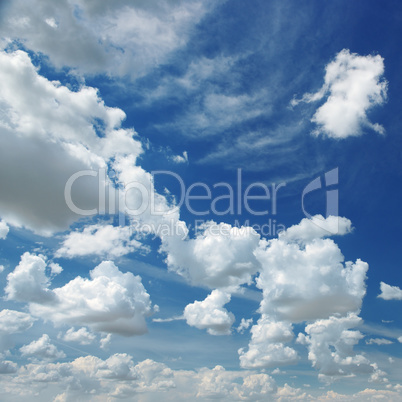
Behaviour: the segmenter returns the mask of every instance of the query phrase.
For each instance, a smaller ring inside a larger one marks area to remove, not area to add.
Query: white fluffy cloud
[[[83,230],[71,232],[65,237],[61,246],[56,253],[56,257],[66,257],[71,258],[79,256],[96,255],[110,257],[119,257],[139,249],[142,247],[141,243],[134,239],[131,239],[132,235],[130,226],[118,227],[111,225],[105,225],[95,224],[83,228]]]
[[[132,357],[127,354],[115,354],[104,360],[94,356],[80,357],[70,362],[62,363],[55,363],[37,362],[28,364],[18,369],[18,377],[8,378],[8,382],[2,382],[3,392],[11,396],[28,397],[39,390],[44,391],[47,387],[53,397],[60,392],[54,401],[73,401],[84,394],[88,400],[105,399],[109,397],[132,400],[141,395],[147,400],[153,401],[162,399],[168,401],[209,400],[213,398],[225,401],[240,400],[259,401],[261,397],[266,398],[276,399],[277,387],[275,382],[269,375],[250,371],[229,371],[220,366],[216,366],[212,369],[202,368],[196,371],[188,370],[173,370],[164,364],[148,359],[135,364]],[[281,388],[278,388],[278,396],[282,395]],[[17,371],[15,363],[12,370]]]
[[[322,239],[326,234],[324,230],[316,227],[312,221],[305,219],[298,225],[292,226],[277,238],[269,241],[262,240],[255,254],[262,266],[260,273],[257,279],[257,286],[262,289],[264,298],[260,306],[261,313],[272,314],[280,319],[298,322],[328,317],[336,313],[345,314],[350,311],[359,310],[366,291],[365,286],[366,273],[368,269],[368,264],[358,259],[355,263],[349,262],[344,263],[344,258],[337,244],[331,239]],[[346,234],[351,223],[347,220],[343,220],[345,230]]]
[[[9,231],[9,227],[8,226],[5,222],[0,220],[0,239],[4,239],[6,238]]]
[[[27,252],[22,255],[19,265],[15,268],[13,272],[9,273],[7,277],[7,285],[5,288],[6,298],[9,300],[13,300],[27,302],[47,303],[54,301],[55,297],[52,291],[49,289],[50,281],[46,274],[46,268],[47,266],[45,257],[41,255],[38,256]]]
[[[25,357],[38,359],[45,360],[53,360],[60,359],[66,357],[65,353],[58,350],[56,346],[52,344],[48,335],[44,333],[38,340],[30,342],[31,343],[20,348],[21,354]]]
[[[62,338],[64,341],[71,342],[77,342],[82,345],[88,345],[92,343],[96,338],[96,336],[92,333],[87,330],[87,328],[83,327],[75,331],[75,328],[72,328],[68,329]]]
[[[0,331],[9,334],[25,331],[32,327],[35,320],[32,316],[26,313],[21,312],[7,309],[3,309],[0,313]]]
[[[381,281],[380,285],[381,293],[377,296],[385,300],[402,300],[402,289],[396,286],[392,286],[387,284]]]
[[[327,319],[319,320],[306,326],[305,330],[308,336],[299,333],[298,340],[300,343],[308,345],[309,352],[308,357],[312,362],[313,366],[319,370],[320,374],[319,378],[328,381],[336,377],[349,375],[357,373],[364,373],[376,376],[377,374],[380,379],[385,373],[381,372],[376,365],[371,363],[364,355],[354,353],[353,348],[364,336],[358,331],[349,329],[355,327],[362,323],[362,319],[352,312],[345,317],[338,317],[332,316]]]
[[[373,107],[385,102],[387,90],[387,82],[382,79],[384,68],[383,58],[379,55],[360,56],[345,49],[336,55],[335,59],[326,66],[326,72],[323,86],[318,92],[311,94],[305,94],[301,100],[293,100],[291,104],[295,105],[300,102],[311,102],[318,101],[326,97],[325,103],[317,109],[311,121],[318,125],[315,135],[323,134],[333,138],[345,138],[349,136],[362,135],[362,129],[368,127],[379,133],[384,134],[384,128],[377,123],[373,124],[367,119],[367,112]]]
[[[209,334],[214,335],[229,335],[231,332],[231,327],[235,319],[232,313],[228,312],[223,306],[229,302],[231,298],[229,294],[217,289],[216,289],[202,301],[196,301],[186,306],[183,313],[188,325],[201,329],[206,329]]]
[[[145,317],[151,314],[152,310],[150,298],[142,283],[141,278],[129,272],[123,274],[111,261],[104,261],[90,272],[90,279],[78,276],[63,286],[49,290],[49,280],[45,274],[46,262],[43,257],[25,253],[15,271],[9,274],[6,290],[8,299],[28,302],[31,315],[52,321],[56,325],[85,325],[96,331],[115,333],[130,336],[147,332]]]
[[[61,0],[56,7],[51,1],[33,1],[28,5],[18,0],[3,9],[1,36],[9,40],[20,40],[28,49],[46,54],[57,67],[70,66],[85,74],[105,73],[137,77],[146,73],[155,66],[165,62],[172,52],[186,44],[192,29],[212,6],[214,2],[197,0],[183,1],[170,0],[162,1],[136,1],[122,0],[111,3],[103,1],[93,2],[78,0]]]
[[[344,235],[352,231],[352,224],[350,220],[343,217],[329,216],[325,218],[321,215],[316,215],[311,219],[303,218],[299,224],[291,226],[285,231],[280,232],[278,238],[290,241],[295,241],[310,242],[315,239],[328,237],[335,234],[340,235]]]
[[[248,319],[242,318],[240,323],[238,327],[236,328],[237,332],[241,333],[245,333],[243,332],[248,329],[253,322],[253,320],[252,318]]]
[[[87,325],[94,330],[98,331],[116,333],[129,336],[142,334],[147,331],[145,316],[150,315],[152,311],[149,296],[141,282],[141,278],[129,272],[125,273],[120,272],[113,262],[104,261],[90,272],[90,279],[77,277],[62,287],[54,289],[55,302],[51,304],[31,304],[30,309],[33,315],[48,319],[60,326],[65,323]]]
[[[167,236],[163,238],[162,248],[167,254],[167,262],[169,269],[178,273],[196,285],[207,286],[211,288],[235,288],[242,284],[251,282],[252,277],[260,267],[253,253],[258,245],[260,237],[252,228],[248,227],[237,228],[227,224],[211,222],[206,223],[196,238],[183,240],[180,236]]]
[[[106,107],[95,88],[81,86],[77,91],[73,91],[57,82],[48,80],[40,75],[26,52],[16,51],[12,53],[0,52],[0,78],[3,83],[0,99],[0,135],[2,143],[0,150],[0,168],[9,172],[0,179],[1,194],[0,199],[0,216],[7,222],[17,226],[24,226],[41,234],[48,235],[54,231],[66,229],[73,221],[83,216],[73,211],[67,205],[64,193],[67,180],[78,172],[86,171],[88,175],[79,177],[72,183],[71,196],[74,206],[87,212],[100,207],[100,194],[109,193],[111,186],[106,174],[102,175],[98,169],[105,169],[110,158],[129,154],[133,161],[142,151],[141,143],[134,138],[135,132],[131,129],[122,129],[121,124],[126,115],[121,109]],[[109,204],[106,196],[106,209]]]
[[[272,398],[277,388],[274,380],[266,374],[258,374],[247,372],[233,372],[225,370],[222,366],[217,366],[212,369],[202,368],[194,379],[198,384],[196,397],[201,399],[209,400],[213,399],[226,400],[261,400],[261,398]],[[236,380],[242,380],[239,385]]]
[[[293,339],[292,323],[329,318],[332,314],[346,315],[350,312],[359,312],[366,291],[365,282],[368,265],[360,260],[344,263],[344,258],[339,248],[333,240],[326,238],[330,233],[324,229],[332,229],[336,224],[338,234],[345,234],[351,231],[351,222],[344,218],[329,217],[322,221],[323,225],[316,226],[313,219],[305,219],[281,233],[277,239],[268,240],[262,239],[254,253],[261,266],[256,282],[258,288],[262,289],[263,295],[259,310],[261,317],[251,329],[251,339],[248,349],[243,348],[239,350],[240,362],[243,367],[274,367],[275,365],[296,363],[298,357],[296,351],[285,344]]]
[[[277,388],[275,380],[267,374],[251,370],[234,371],[225,369],[221,366],[196,370],[173,370],[165,364],[148,359],[135,364],[131,355],[123,353],[113,355],[103,360],[95,356],[80,357],[70,362],[54,363],[44,361],[29,363],[19,368],[15,363],[8,361],[0,361],[0,372],[11,374],[10,376],[1,376],[0,380],[3,394],[10,398],[19,398],[25,400],[39,392],[43,395],[49,395],[49,399],[59,402],[72,402],[84,396],[89,402],[111,398],[130,400],[141,398],[147,401],[154,401],[185,402],[191,400],[208,401],[214,399],[227,402],[240,400],[255,401],[266,400],[282,402],[298,400],[321,401],[325,400],[344,401],[370,401],[380,398],[395,402],[400,400],[401,387],[396,386],[392,389],[386,390],[367,389],[352,395],[343,395],[330,391],[315,396],[309,395],[301,389],[292,387],[287,384]]]
[[[262,315],[257,324],[252,326],[251,331],[251,340],[247,351],[243,348],[239,349],[240,363],[241,367],[248,368],[253,368],[276,367],[282,365],[287,365],[296,363],[298,359],[297,352],[292,348],[283,344],[291,341],[294,335],[291,324],[286,322],[272,322],[268,316]]]

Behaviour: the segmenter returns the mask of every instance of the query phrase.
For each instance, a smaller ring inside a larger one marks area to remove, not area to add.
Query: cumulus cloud
[[[162,238],[162,250],[167,253],[166,261],[170,270],[175,272],[189,280],[192,284],[206,286],[212,288],[235,288],[242,284],[251,282],[252,277],[258,270],[259,264],[253,253],[258,245],[260,237],[251,227],[236,228],[224,223],[217,223],[210,221],[205,224],[195,238],[183,240],[180,236],[167,236]]]
[[[387,83],[382,77],[384,73],[384,59],[379,55],[360,56],[345,49],[336,55],[335,59],[327,65],[323,86],[318,92],[305,94],[300,100],[293,99],[292,106],[302,102],[315,102],[326,98],[326,102],[316,110],[312,120],[318,127],[314,133],[316,135],[322,134],[334,138],[343,138],[361,135],[364,128],[370,128],[382,135],[385,131],[379,123],[372,124],[367,117],[367,112],[375,106],[383,104],[386,99],[387,89]]]
[[[60,359],[66,357],[65,353],[58,350],[56,346],[52,344],[48,335],[44,333],[38,340],[31,342],[31,343],[20,348],[21,354],[25,357],[46,360],[53,360]]]
[[[57,325],[68,323],[74,325],[86,325],[96,331],[109,332],[128,336],[144,334],[147,330],[145,316],[150,315],[152,311],[150,298],[141,282],[141,278],[129,272],[123,274],[111,261],[104,261],[90,272],[90,279],[77,277],[62,287],[53,289],[55,297],[55,302],[49,305],[35,303],[30,305],[30,310],[33,315],[42,317],[44,319],[53,321]]]
[[[79,256],[94,255],[112,257],[118,257],[135,251],[142,247],[141,243],[135,239],[131,239],[132,235],[132,231],[129,226],[119,227],[119,226],[95,224],[83,228],[83,230],[71,232],[65,237],[60,248],[56,252],[56,257],[64,257],[71,258]]]
[[[251,318],[246,320],[245,318],[242,318],[240,323],[238,327],[236,328],[237,332],[241,333],[245,333],[243,332],[248,329],[253,322],[253,319]]]
[[[25,253],[15,271],[9,274],[6,289],[8,299],[28,302],[30,311],[32,315],[51,321],[56,325],[85,325],[96,331],[115,333],[128,336],[142,334],[147,331],[145,317],[153,313],[150,298],[142,283],[141,278],[129,272],[123,274],[112,261],[104,261],[91,271],[89,279],[78,276],[63,286],[49,290],[49,280],[45,274],[46,262],[43,257]]]
[[[381,293],[377,296],[385,300],[402,300],[402,289],[396,286],[392,286],[387,284],[381,281],[380,285]]]
[[[53,292],[49,289],[50,281],[46,274],[46,268],[47,266],[45,257],[41,255],[38,256],[27,252],[22,255],[19,265],[15,268],[13,272],[9,273],[7,277],[7,286],[5,287],[6,299],[26,302],[49,303],[55,299]]]
[[[358,330],[350,330],[362,323],[362,319],[353,313],[349,313],[346,317],[332,316],[327,319],[318,320],[315,322],[306,326],[305,330],[307,336],[300,333],[298,337],[298,343],[307,344],[309,352],[308,357],[314,367],[318,369],[320,374],[319,378],[326,381],[330,381],[336,377],[360,373],[364,373],[381,378],[385,373],[381,372],[376,365],[371,363],[364,355],[354,353],[353,348],[364,336]]]
[[[191,370],[173,370],[164,364],[148,359],[135,364],[132,357],[127,354],[115,354],[104,360],[94,356],[80,357],[70,362],[61,363],[37,362],[27,364],[19,369],[18,377],[9,379],[8,384],[2,378],[3,392],[11,396],[17,395],[27,397],[40,390],[45,390],[52,395],[55,401],[73,401],[84,394],[91,400],[108,398],[131,399],[136,398],[139,394],[150,400],[185,401],[196,399],[205,400],[212,398],[218,398],[225,401],[240,400],[258,401],[262,398],[275,398],[277,390],[276,383],[269,375],[252,371],[231,371],[219,366],[210,369],[205,367],[195,371]],[[15,364],[14,371],[18,369]]]
[[[247,351],[243,348],[239,349],[240,363],[241,367],[248,368],[254,368],[275,367],[281,365],[293,364],[297,362],[298,358],[297,352],[292,348],[283,344],[290,341],[293,337],[292,324],[285,322],[272,322],[268,316],[262,315],[256,325],[252,326],[251,331],[251,340]]]
[[[48,55],[50,61],[58,67],[69,66],[85,74],[109,73],[115,75],[138,77],[146,73],[155,66],[167,61],[170,54],[186,44],[192,29],[213,6],[213,1],[192,0],[188,1],[138,1],[134,3],[128,0],[122,0],[111,3],[103,1],[94,3],[78,0],[73,1],[61,0],[57,7],[50,1],[34,1],[23,8],[23,1],[17,0],[3,10],[1,35],[6,41],[19,40],[29,49]]]
[[[31,328],[35,320],[30,314],[24,313],[19,311],[4,309],[0,313],[0,331],[4,333],[10,334],[19,332],[23,332]]]
[[[18,371],[18,366],[17,364],[13,362],[8,360],[4,360],[4,357],[1,353],[0,356],[0,374],[12,374]]]
[[[231,332],[231,327],[235,320],[234,315],[222,307],[229,302],[231,298],[229,294],[217,289],[216,289],[202,301],[196,301],[190,304],[185,307],[183,315],[186,320],[188,325],[193,326],[199,329],[206,329],[209,334],[214,335],[229,335]]]
[[[336,314],[344,316],[351,312],[357,312],[361,309],[362,300],[366,292],[365,282],[368,265],[359,259],[354,263],[350,262],[344,263],[344,258],[339,248],[333,240],[326,238],[330,233],[325,229],[336,223],[339,234],[345,234],[351,231],[351,222],[344,218],[328,217],[322,221],[323,225],[316,226],[313,219],[305,219],[280,234],[278,238],[270,240],[262,239],[254,253],[261,266],[256,282],[257,287],[263,291],[263,297],[259,310],[261,317],[251,329],[251,339],[247,350],[243,348],[239,350],[240,362],[243,367],[272,367],[276,365],[296,363],[298,357],[296,351],[285,344],[293,339],[292,324],[311,320],[324,319]]]
[[[135,132],[131,129],[122,129],[121,124],[126,115],[121,109],[106,107],[95,88],[84,86],[74,91],[55,81],[50,81],[38,74],[37,68],[33,65],[27,53],[19,50],[11,53],[0,52],[0,77],[3,84],[0,96],[0,135],[3,143],[0,152],[0,168],[9,172],[0,179],[2,191],[0,197],[0,216],[8,223],[18,226],[24,226],[41,234],[48,235],[55,231],[64,230],[74,221],[82,217],[82,214],[90,215],[102,208],[99,194],[113,194],[113,187],[105,172],[109,159],[118,156],[130,155],[135,164],[135,159],[142,151],[141,143],[134,138]],[[71,177],[71,202],[65,198],[65,186]],[[105,209],[108,210],[108,202],[110,197],[105,197]]]
[[[136,363],[130,355],[124,353],[112,355],[104,360],[92,355],[78,358],[69,362],[57,363],[36,361],[18,368],[16,364],[11,362],[0,363],[0,371],[3,371],[3,366],[8,369],[8,373],[17,372],[17,376],[0,377],[3,394],[11,398],[28,398],[39,392],[48,395],[56,401],[74,401],[85,395],[88,400],[114,398],[131,400],[139,396],[147,400],[185,401],[198,399],[205,400],[218,399],[222,401],[247,400],[251,401],[270,400],[274,401],[311,400],[370,401],[377,397],[396,402],[400,400],[400,387],[395,386],[394,389],[385,390],[367,389],[352,395],[343,395],[330,391],[322,395],[307,395],[302,389],[292,387],[288,384],[278,387],[274,379],[265,373],[260,373],[255,370],[227,370],[219,365],[211,369],[206,367],[196,370],[174,370],[164,364],[149,359]]]
[[[87,328],[83,327],[79,329],[76,331],[74,327],[69,329],[68,329],[62,338],[64,341],[71,342],[77,342],[82,345],[88,345],[92,343],[96,338],[96,336],[92,333],[87,330]]]
[[[49,265],[51,271],[51,275],[55,276],[56,275],[60,274],[63,270],[63,268],[57,263],[51,262]]]
[[[0,239],[4,239],[6,238],[9,231],[9,227],[8,226],[5,222],[0,220]]]
[[[212,369],[201,369],[195,379],[198,384],[198,391],[195,397],[200,398],[226,400],[258,400],[262,397],[272,397],[276,390],[276,385],[273,379],[266,374],[259,374],[243,372],[243,376],[240,372],[233,372],[225,370],[222,366],[217,366]],[[240,384],[236,383],[236,379],[240,379]]]
[[[336,313],[345,314],[350,311],[355,311],[360,309],[363,297],[366,293],[365,282],[368,264],[358,259],[355,263],[351,262],[344,263],[344,258],[337,244],[331,239],[323,239],[324,231],[303,219],[302,224],[293,226],[280,235],[278,239],[262,240],[255,254],[262,267],[257,280],[257,285],[263,292],[263,299],[260,309],[262,313],[271,314],[281,319],[296,322],[328,317]],[[343,220],[345,230],[350,227],[350,222]],[[304,229],[306,234],[302,235]],[[315,233],[316,237],[311,236]]]

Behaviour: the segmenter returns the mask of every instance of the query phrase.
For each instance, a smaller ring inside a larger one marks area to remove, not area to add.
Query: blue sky
[[[400,51],[402,9],[398,2],[354,1],[255,1],[251,3],[231,0],[100,1],[66,0],[58,2],[17,0],[0,3],[0,112],[0,277],[3,283],[0,304],[0,375],[2,400],[97,401],[121,399],[142,401],[275,400],[401,400],[402,323],[399,312],[402,301],[399,242],[402,146],[400,132]]]

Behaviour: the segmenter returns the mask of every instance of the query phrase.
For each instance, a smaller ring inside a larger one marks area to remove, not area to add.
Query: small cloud
[[[108,349],[109,346],[111,342],[111,337],[113,336],[109,333],[104,337],[100,339],[100,345],[101,349]]]
[[[253,322],[253,320],[252,318],[245,320],[247,319],[242,318],[239,326],[236,328],[237,332],[241,333],[242,334],[248,329]]]
[[[77,342],[82,345],[88,345],[90,344],[95,340],[96,336],[92,333],[87,330],[87,328],[83,327],[79,329],[76,332],[74,327],[71,327],[62,338],[64,341],[71,342]]]
[[[386,345],[393,344],[393,342],[387,339],[383,338],[372,338],[368,340],[366,340],[366,344],[369,345],[373,344],[382,345]]]
[[[56,275],[60,274],[63,270],[63,268],[57,263],[53,263],[53,262],[49,264],[50,270],[51,268],[51,273],[52,275]]]
[[[183,320],[185,319],[184,316],[173,316],[175,317],[165,318],[166,319],[160,318],[155,318],[151,321],[159,323],[170,322],[174,321]]]
[[[179,164],[184,163],[188,163],[188,155],[187,151],[184,151],[182,155],[176,155],[171,158],[173,161],[174,162]]]
[[[41,338],[36,341],[31,342],[31,343],[20,348],[22,356],[36,359],[49,360],[49,361],[66,357],[65,353],[58,350],[56,346],[51,343],[48,334],[43,334]]]
[[[50,26],[51,28],[56,29],[58,28],[58,24],[54,18],[48,18],[46,19],[45,20],[46,24]]]
[[[209,334],[214,335],[230,335],[231,331],[231,327],[235,319],[234,315],[230,312],[226,310],[223,306],[229,302],[231,298],[230,294],[218,289],[214,289],[203,301],[196,301],[193,303],[187,305],[184,310],[184,317],[186,320],[188,325],[201,329],[206,329]]]
[[[380,285],[381,293],[376,297],[386,300],[402,300],[402,290],[398,287],[389,285],[381,281]]]
[[[7,224],[3,221],[1,219],[0,224],[0,239],[6,239],[7,235],[9,232],[9,228]]]
[[[283,371],[278,368],[274,369],[271,373],[273,375],[287,374],[286,373],[286,371]]]

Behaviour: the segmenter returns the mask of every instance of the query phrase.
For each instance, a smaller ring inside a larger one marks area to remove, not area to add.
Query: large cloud
[[[291,104],[295,105],[300,102],[312,102],[321,100],[326,96],[326,102],[317,109],[312,119],[318,126],[315,132],[316,135],[323,134],[330,137],[339,138],[361,135],[364,128],[368,127],[379,133],[384,133],[384,128],[377,123],[373,124],[367,119],[367,112],[373,107],[381,104],[386,100],[387,82],[382,79],[384,68],[383,58],[379,55],[360,56],[345,49],[336,55],[335,59],[326,66],[326,73],[323,87],[317,92],[312,94],[305,94],[301,100],[293,100]]]
[[[353,348],[364,336],[358,331],[349,329],[359,325],[363,321],[356,314],[351,313],[344,317],[338,317],[332,316],[328,319],[322,320],[318,320],[312,324],[307,325],[305,329],[307,336],[299,333],[298,342],[308,345],[309,352],[308,357],[312,362],[313,366],[317,368],[320,373],[319,377],[327,381],[340,376],[345,376],[358,373],[362,373],[371,374],[373,380],[377,376],[379,380],[386,374],[378,369],[377,365],[371,364],[367,357],[361,354],[354,353]]]
[[[0,78],[3,83],[0,98],[0,133],[2,144],[0,151],[0,168],[9,174],[1,176],[0,216],[6,221],[17,226],[24,226],[42,234],[49,234],[54,231],[66,229],[73,221],[83,216],[77,211],[72,211],[68,205],[64,193],[67,180],[78,172],[92,170],[92,174],[77,178],[72,184],[71,193],[72,201],[75,206],[86,211],[101,209],[100,194],[105,194],[110,183],[106,174],[99,173],[99,169],[105,169],[110,158],[129,154],[133,163],[142,151],[141,143],[132,137],[136,134],[133,130],[120,128],[125,115],[121,109],[107,107],[99,96],[95,88],[83,86],[75,92],[57,82],[48,80],[38,74],[27,53],[20,51],[10,53],[0,52]],[[105,197],[106,210],[109,197]]]
[[[281,233],[277,239],[267,240],[263,239],[254,253],[261,266],[256,283],[263,293],[263,298],[259,310],[261,317],[251,330],[252,335],[248,350],[243,348],[239,350],[241,366],[246,367],[272,367],[276,365],[294,363],[298,359],[295,350],[284,344],[292,340],[293,336],[291,323],[297,323],[329,317],[334,314],[346,315],[350,312],[359,312],[366,291],[365,282],[368,265],[359,259],[354,263],[350,262],[344,263],[344,258],[339,248],[333,240],[326,238],[330,233],[326,230],[336,225],[338,234],[345,234],[351,231],[351,222],[344,218],[327,217],[319,226],[315,226],[314,219],[305,219]]]
[[[161,1],[137,1],[121,0],[112,2],[102,1],[62,0],[55,6],[52,1],[33,1],[28,4],[18,0],[3,8],[2,13],[1,36],[9,40],[20,40],[28,49],[46,54],[57,67],[70,66],[85,74],[107,73],[137,77],[143,75],[156,65],[165,62],[172,52],[186,44],[192,29],[211,7],[214,2],[194,0],[186,1],[171,0]]]
[[[19,368],[17,377],[8,378],[8,383],[3,382],[3,391],[11,396],[28,397],[40,389],[44,392],[46,387],[54,399],[58,391],[60,393],[54,401],[74,401],[85,395],[86,400],[103,400],[111,397],[125,400],[142,399],[151,401],[163,399],[165,401],[181,401],[196,400],[205,401],[215,399],[227,401],[238,400],[259,401],[261,397],[266,398],[276,399],[277,386],[274,380],[269,375],[250,371],[229,371],[220,366],[210,369],[205,367],[196,371],[190,370],[173,370],[165,364],[148,359],[135,364],[132,357],[127,354],[115,354],[104,360],[94,356],[80,357],[70,362],[62,363],[31,363]],[[281,387],[277,395],[281,397]],[[18,370],[16,364],[12,370]]]
[[[140,399],[147,401],[156,401],[183,402],[191,400],[208,401],[213,400],[228,401],[253,401],[270,400],[279,402],[300,400],[319,401],[327,400],[340,401],[370,401],[381,398],[394,402],[400,401],[401,386],[396,386],[392,389],[384,390],[369,389],[350,395],[341,395],[329,390],[322,395],[309,395],[300,388],[294,388],[285,383],[279,388],[273,378],[266,374],[251,370],[234,371],[225,369],[219,365],[211,369],[206,367],[196,370],[175,370],[162,363],[147,359],[136,364],[130,355],[122,353],[103,359],[90,355],[67,362],[60,363],[38,362],[30,363],[20,367],[10,361],[0,362],[0,372],[9,374],[16,373],[10,376],[1,376],[2,392],[7,397],[19,400],[26,400],[38,392],[57,402],[71,402],[81,399],[84,394],[87,401],[95,401],[113,398],[124,400]]]
[[[90,272],[90,279],[78,276],[60,288],[49,289],[49,281],[45,274],[46,264],[44,257],[25,253],[22,258],[20,263],[13,272],[9,274],[6,290],[8,299],[28,302],[30,311],[32,315],[48,320],[59,326],[67,324],[74,325],[86,325],[96,331],[115,333],[128,336],[142,334],[147,331],[145,319],[152,311],[150,298],[141,282],[141,278],[129,272],[123,274],[111,261],[104,261]]]
[[[262,240],[255,254],[262,267],[260,274],[257,279],[257,285],[263,292],[264,298],[260,308],[262,313],[271,314],[281,319],[296,322],[328,317],[336,313],[345,314],[350,311],[355,311],[360,309],[365,290],[365,281],[368,264],[358,259],[355,263],[351,262],[344,263],[344,258],[337,244],[331,239],[322,239],[326,234],[323,229],[309,227],[315,226],[312,220],[305,219],[300,224],[290,228],[276,239],[268,241]],[[345,221],[345,227],[349,227],[349,223]]]

